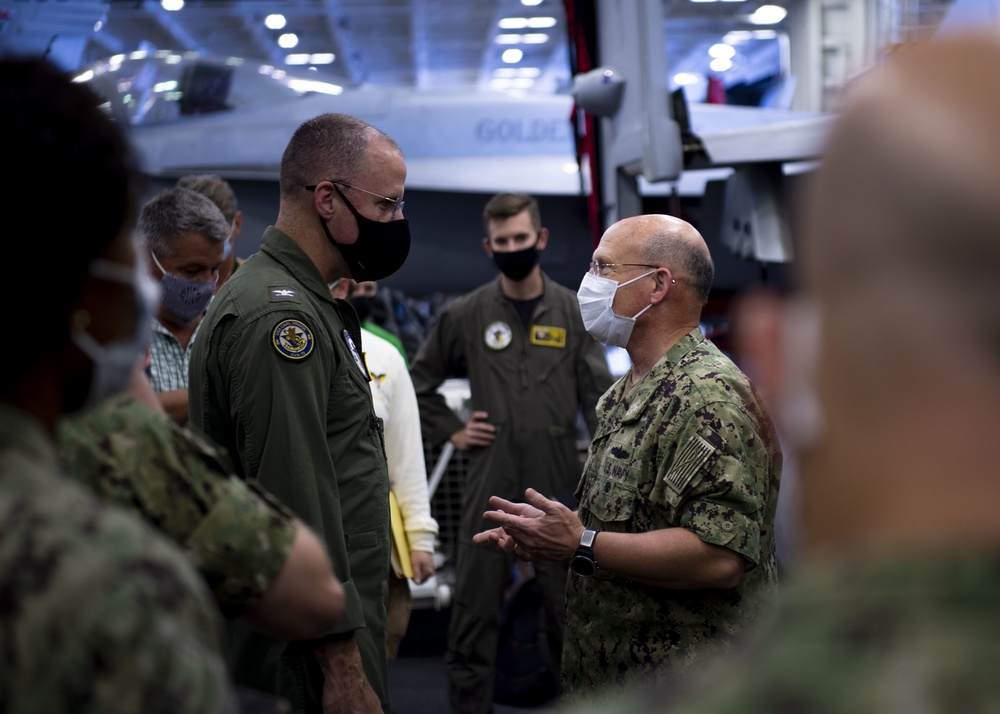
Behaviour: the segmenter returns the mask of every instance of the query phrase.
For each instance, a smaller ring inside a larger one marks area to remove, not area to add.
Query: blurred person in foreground
[[[242,617],[264,632],[288,639],[317,638],[332,629],[343,611],[344,591],[316,534],[259,486],[236,477],[227,454],[195,429],[178,425],[166,415],[144,371],[142,361],[138,361],[126,391],[76,415],[61,420],[57,433],[60,452],[75,476],[99,495],[137,513],[180,544],[205,579],[225,617]]]
[[[763,403],[747,376],[700,331],[700,318],[714,279],[714,264],[704,239],[691,224],[669,215],[641,215],[621,220],[605,230],[578,291],[579,308],[588,331],[603,343],[625,348],[633,364],[597,403],[598,424],[576,494],[580,507],[575,511],[529,487],[522,504],[493,496],[484,518],[501,526],[475,535],[474,541],[529,560],[571,563],[566,592],[566,630],[562,661],[563,701],[580,702],[606,691],[610,699],[606,711],[616,711],[614,697],[628,694],[640,681],[666,680],[683,671],[696,670],[713,657],[731,650],[756,627],[773,605],[778,577],[773,528],[783,461],[777,435]]]
[[[435,574],[434,554],[438,525],[431,513],[428,482],[417,400],[404,358],[396,346],[368,329],[362,320],[361,334],[364,362],[369,373],[374,410],[383,423],[390,490],[398,505],[392,514],[394,550],[389,576],[387,612],[387,657],[391,668],[407,630],[412,608],[412,596],[409,578],[419,585]],[[353,301],[357,293],[369,294],[373,281],[360,285],[351,279],[340,279],[331,285],[333,297]]]
[[[287,697],[296,712],[389,712],[386,646],[386,598],[391,546],[389,488],[382,424],[374,411],[357,315],[348,303],[333,299],[328,284],[338,279],[377,280],[392,274],[404,264],[410,245],[409,227],[402,211],[407,164],[394,139],[361,120],[342,114],[323,114],[303,122],[293,134],[281,158],[279,215],[262,236],[260,248],[234,273],[212,301],[191,358],[191,421],[229,451],[240,477],[258,482],[322,537],[346,595],[344,615],[331,633],[319,639],[291,643],[267,636],[236,620],[229,627],[235,681]]]
[[[937,40],[898,52],[851,87],[810,191],[798,257],[799,296],[786,305],[771,296],[748,297],[738,316],[738,345],[776,400],[778,422],[799,456],[803,553],[785,592],[780,616],[738,660],[703,672],[678,703],[667,689],[641,691],[622,712],[931,712],[992,712],[1000,710],[1000,518],[996,517],[1000,494],[996,441],[1000,428],[1000,116],[1000,37],[983,34]]]
[[[146,343],[157,298],[131,237],[136,211],[138,164],[120,130],[99,108],[100,100],[84,85],[75,83],[44,60],[3,58],[0,69],[0,131],[18,145],[1,159],[6,174],[19,177],[4,190],[13,239],[6,248],[6,286],[14,296],[38,296],[25,316],[27,343],[7,353],[0,383],[0,710],[6,713],[204,713],[236,711],[220,646],[221,625],[216,607],[200,577],[177,546],[134,515],[102,501],[66,473],[53,442],[59,418],[97,404],[123,390]],[[66,216],[86,217],[86,228],[72,234],[39,221],[52,213],[52,190]],[[41,295],[38,267],[45,264],[44,283],[55,287]]]

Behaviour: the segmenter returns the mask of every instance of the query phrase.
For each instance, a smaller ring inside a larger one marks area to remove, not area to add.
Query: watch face
[[[571,559],[570,566],[573,571],[579,575],[586,577],[592,576],[596,571],[596,564],[592,559],[582,556],[577,555]]]

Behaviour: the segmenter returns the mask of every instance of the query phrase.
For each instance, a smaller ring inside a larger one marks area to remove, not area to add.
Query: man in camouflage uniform
[[[780,447],[769,418],[749,379],[699,331],[700,310],[708,297],[714,270],[707,246],[692,225],[671,216],[645,215],[622,220],[605,231],[579,293],[585,323],[596,338],[626,347],[633,366],[597,403],[598,425],[576,495],[580,504],[577,513],[529,488],[525,505],[493,497],[487,517],[503,527],[478,534],[476,543],[489,543],[527,559],[572,560],[567,589],[566,639],[563,654],[562,684],[568,699],[578,699],[607,688],[619,693],[643,678],[662,678],[706,660],[709,654],[726,648],[758,621],[776,591],[777,571],[773,529],[781,466]],[[599,304],[596,314],[586,307]]]
[[[137,370],[133,389],[147,392],[144,404],[131,394],[119,395],[81,414],[62,421],[58,431],[60,451],[76,476],[103,497],[133,510],[184,547],[208,584],[225,616],[242,616],[257,627],[279,637],[294,639],[322,636],[334,626],[344,606],[343,588],[332,572],[328,556],[315,534],[266,491],[235,476],[227,456],[212,442],[192,429],[179,426],[163,412],[143,372]]]
[[[8,714],[216,713],[236,711],[221,652],[219,613],[200,577],[174,544],[132,514],[103,502],[65,473],[54,443],[57,419],[122,389],[147,338],[153,298],[145,292],[129,225],[135,214],[136,162],[120,129],[99,108],[100,101],[85,85],[72,83],[63,71],[43,60],[6,58],[0,62],[0,106],[17,109],[0,113],[0,133],[17,141],[17,150],[4,153],[4,172],[17,177],[4,192],[10,209],[4,219],[11,236],[5,247],[5,288],[14,296],[38,296],[13,327],[17,348],[8,351],[0,380],[0,710]],[[81,231],[41,220],[53,212],[53,189],[57,187],[59,212],[86,225]],[[40,284],[52,287],[41,299]]]
[[[615,712],[743,713],[1000,712],[1000,534],[997,435],[1000,431],[1000,125],[1000,47],[995,28],[989,34],[941,37],[890,56],[883,66],[862,77],[848,92],[805,206],[798,267],[802,295],[785,305],[772,295],[755,298],[737,315],[741,352],[752,358],[766,395],[775,397],[777,425],[799,457],[804,548],[780,600],[785,604],[775,621],[740,658],[703,671],[680,700],[666,707],[664,688],[645,689]],[[603,703],[579,711],[608,712]]]

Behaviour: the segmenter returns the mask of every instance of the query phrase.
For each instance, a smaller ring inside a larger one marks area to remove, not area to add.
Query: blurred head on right
[[[801,516],[807,547],[815,551],[836,544],[866,548],[988,539],[1000,544],[1000,525],[983,510],[1000,492],[993,462],[984,447],[1000,427],[1000,265],[1000,37],[985,34],[939,39],[898,52],[855,82],[848,93],[804,202],[804,219],[797,233],[797,298],[781,306],[772,298],[747,299],[739,316],[742,348],[775,404],[780,427],[799,459],[803,496]]]

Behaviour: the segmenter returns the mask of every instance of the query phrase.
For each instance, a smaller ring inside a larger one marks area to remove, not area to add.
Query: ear
[[[328,181],[319,183],[313,193],[312,199],[314,208],[324,221],[330,220],[337,211],[335,196],[335,190],[333,184]]]
[[[489,238],[485,236],[482,240],[482,245],[485,253],[491,260],[493,257],[493,252],[491,248]]]
[[[672,288],[676,288],[676,283],[672,282],[673,278],[669,269],[665,268],[656,272],[656,277],[653,290],[650,296],[650,302],[654,305],[664,301]]]
[[[733,321],[732,325],[736,360],[760,391],[766,403],[774,405],[780,392],[782,375],[785,368],[784,359],[784,323],[785,300],[773,292],[758,291],[738,297],[732,310]]]
[[[542,227],[539,231],[538,239],[536,244],[536,248],[538,251],[542,251],[546,248],[549,235],[547,228]]]
[[[341,278],[334,281],[328,285],[331,293],[332,297],[339,299],[347,299],[349,292],[349,285],[346,278]]]
[[[235,215],[234,218],[232,230],[232,236],[234,240],[239,234],[241,230],[242,226],[242,222],[243,216],[242,211],[238,210]]]

